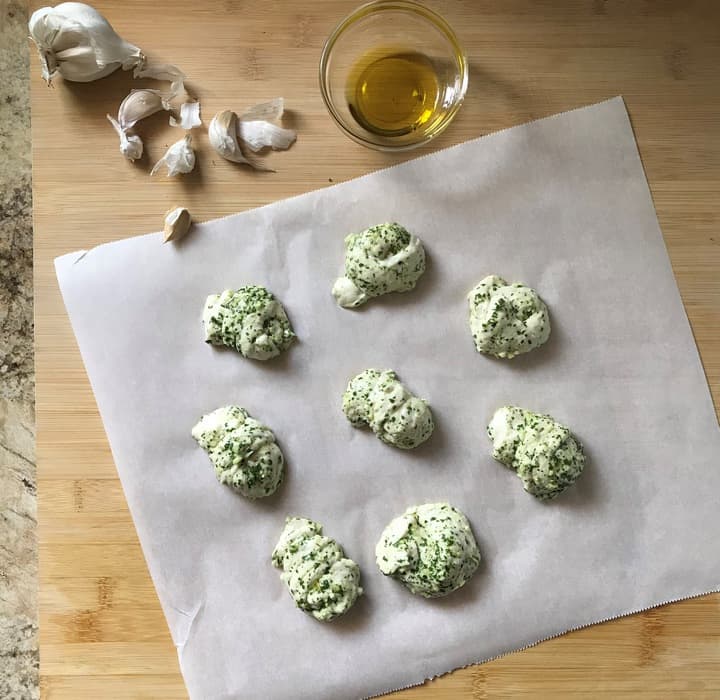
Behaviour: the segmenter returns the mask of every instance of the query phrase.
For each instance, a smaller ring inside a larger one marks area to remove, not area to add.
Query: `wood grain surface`
[[[471,75],[467,101],[453,125],[435,143],[412,154],[392,156],[366,150],[343,137],[327,115],[318,91],[317,66],[322,43],[335,24],[356,5],[356,0],[223,0],[123,1],[99,0],[95,4],[127,39],[141,46],[152,59],[178,64],[189,74],[191,90],[200,98],[206,123],[218,109],[243,109],[259,101],[283,94],[289,109],[286,122],[299,130],[299,142],[288,152],[268,156],[277,174],[248,172],[211,154],[205,130],[193,132],[200,153],[197,171],[180,181],[148,176],[149,167],[179,135],[160,114],[139,125],[149,155],[133,166],[118,154],[116,136],[106,120],[132,86],[131,77],[120,72],[96,83],[43,85],[36,56],[32,62],[32,83],[37,345],[37,395],[42,695],[46,699],[119,698],[186,698],[175,653],[128,513],[96,406],[57,287],[52,262],[58,254],[161,228],[161,216],[174,202],[185,204],[199,221],[214,218],[329,185],[482,134],[620,94],[626,99],[677,280],[701,353],[717,408],[720,394],[720,4],[711,0],[427,0],[453,24],[470,57]],[[708,595],[575,632],[495,661],[466,669],[392,696],[406,700],[548,697],[589,698],[715,698],[720,696],[720,595]]]

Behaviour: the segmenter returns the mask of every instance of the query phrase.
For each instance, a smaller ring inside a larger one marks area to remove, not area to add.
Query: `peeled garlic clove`
[[[237,115],[233,112],[228,110],[217,113],[210,123],[208,130],[208,134],[211,145],[218,154],[230,161],[249,165],[254,168],[260,170],[269,170],[268,168],[252,162],[245,157],[240,148],[237,138]]]
[[[241,116],[240,120],[250,121],[255,120],[274,120],[282,117],[284,110],[284,100],[281,96],[270,101],[258,104],[253,107]]]
[[[172,108],[167,97],[163,95],[160,91],[152,89],[134,89],[130,93],[123,101],[119,107],[117,120],[123,130],[127,130],[131,128],[139,121],[154,114],[159,111],[164,110],[168,111]]]
[[[200,112],[200,102],[185,102],[180,107],[180,120],[171,115],[169,121],[170,125],[174,127],[179,127],[188,130],[201,125]]]
[[[143,143],[139,136],[135,135],[128,135],[124,129],[120,125],[117,120],[108,114],[107,118],[115,129],[120,138],[120,151],[123,156],[132,161],[139,159],[142,155],[143,151]]]
[[[192,223],[190,213],[186,208],[180,207],[176,207],[166,212],[164,222],[164,237],[163,242],[174,241],[180,240],[188,231]]]
[[[169,94],[171,99],[175,97],[184,91],[184,81],[186,76],[180,69],[170,64],[138,65],[133,74],[134,78],[147,78],[172,82],[171,83]]]
[[[102,15],[92,7],[83,3],[69,2],[53,7],[45,7],[37,10],[31,15],[28,25],[31,38],[38,48],[43,78],[49,83],[58,72],[67,80],[79,82],[89,82],[103,77],[121,67],[126,70],[142,64],[145,59],[140,49],[121,38]]]
[[[150,175],[154,175],[164,164],[167,168],[167,173],[168,177],[191,172],[195,165],[196,160],[195,153],[191,146],[192,137],[189,133],[181,140],[175,143],[169,147],[164,155],[155,165],[152,169]]]
[[[250,121],[238,120],[237,125],[237,130],[238,136],[252,151],[257,152],[268,146],[275,150],[287,150],[295,141],[297,137],[295,130],[285,129],[280,127],[267,121]]]

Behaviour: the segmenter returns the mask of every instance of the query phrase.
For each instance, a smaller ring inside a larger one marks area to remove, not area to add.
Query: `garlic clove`
[[[284,100],[281,96],[270,101],[258,104],[239,117],[240,120],[250,121],[255,120],[274,120],[282,117],[284,110]]]
[[[118,122],[123,130],[127,130],[133,127],[138,121],[150,116],[161,110],[171,111],[171,106],[167,97],[163,95],[160,91],[152,89],[134,89],[130,93],[123,101],[120,106],[118,112]]]
[[[267,121],[250,121],[238,120],[237,125],[237,130],[238,136],[253,152],[257,152],[269,146],[274,150],[286,150],[296,141],[297,135],[295,130],[285,129]]]
[[[125,129],[122,128],[118,121],[108,114],[106,116],[119,136],[120,138],[120,151],[123,156],[132,161],[139,159],[142,155],[143,151],[143,143],[139,136],[135,135],[128,135]]]
[[[180,116],[179,120],[174,117],[176,116],[171,115],[169,121],[170,125],[174,127],[179,127],[188,130],[201,125],[200,110],[200,102],[185,102],[180,107]]]
[[[173,65],[169,64],[144,64],[136,67],[133,74],[134,78],[147,78],[165,81],[171,82],[169,93],[170,100],[175,97],[185,90],[184,83],[186,76],[180,69]]]
[[[180,207],[175,207],[166,212],[164,220],[164,235],[163,244],[172,241],[178,241],[187,234],[192,222],[190,214],[186,208]]]
[[[237,139],[237,114],[229,110],[217,113],[210,123],[208,130],[208,134],[211,145],[216,152],[224,158],[233,162],[249,165],[255,169],[269,171],[266,167],[248,160],[243,154]]]
[[[196,160],[195,153],[191,146],[192,138],[189,133],[181,140],[171,145],[163,156],[155,165],[152,169],[150,175],[154,175],[164,164],[167,168],[167,173],[168,177],[191,172],[195,165]]]
[[[108,21],[94,8],[83,3],[70,2],[51,7],[40,8],[31,15],[28,25],[31,38],[37,47],[40,57],[43,78],[49,83],[58,72],[66,79],[78,82],[89,82],[105,76],[121,67],[126,70],[142,64],[145,60],[141,50],[118,35]]]

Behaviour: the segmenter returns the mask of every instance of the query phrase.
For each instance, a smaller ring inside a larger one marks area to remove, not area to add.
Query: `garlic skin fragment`
[[[133,89],[121,104],[118,110],[118,122],[121,128],[126,131],[134,126],[137,122],[162,110],[170,111],[172,109],[168,97],[162,94],[159,90],[151,89]]]
[[[249,109],[247,112],[240,116],[241,120],[249,121],[256,120],[275,120],[281,118],[284,112],[284,98],[278,97],[270,101],[258,104]]]
[[[189,133],[181,140],[171,145],[163,156],[155,165],[152,169],[150,175],[153,176],[164,164],[167,168],[167,173],[168,177],[191,172],[195,166],[196,160],[195,153],[191,146],[192,138]]]
[[[270,170],[265,167],[250,161],[244,156],[240,148],[237,138],[237,117],[236,113],[228,110],[217,113],[210,123],[208,130],[208,134],[211,145],[216,152],[224,158],[233,162],[250,165],[252,167],[259,170]]]
[[[106,76],[120,68],[126,70],[143,65],[145,58],[141,50],[118,35],[108,21],[94,8],[83,3],[68,2],[52,7],[40,8],[31,15],[28,25],[30,36],[39,51],[43,79],[48,83],[59,73],[67,80],[77,82],[90,82]]]
[[[274,150],[287,150],[296,140],[297,136],[294,130],[286,129],[278,126],[267,121],[260,120],[246,121],[240,118],[237,123],[237,130],[238,136],[253,152],[257,152],[269,146]]]
[[[133,78],[147,78],[164,81],[169,81],[171,84],[169,92],[170,100],[185,91],[184,81],[186,76],[180,69],[173,65],[169,64],[147,64],[143,63],[138,65],[133,72]]]
[[[280,119],[284,112],[284,100],[281,96],[268,102],[261,103],[252,107],[237,120],[237,135],[254,153],[270,146],[273,150],[286,150],[295,142],[297,135],[294,130],[286,129],[271,123],[270,120]]]
[[[143,151],[143,143],[139,136],[135,135],[128,135],[125,129],[122,128],[118,121],[108,114],[106,116],[120,137],[120,151],[123,156],[132,161],[141,158]]]
[[[176,120],[175,116],[171,115],[169,121],[170,125],[174,127],[178,127],[189,130],[202,124],[200,116],[200,102],[185,102],[180,107],[180,118]]]
[[[178,241],[187,234],[192,222],[189,211],[183,207],[176,207],[166,212],[164,220],[164,235],[163,244],[172,241]]]

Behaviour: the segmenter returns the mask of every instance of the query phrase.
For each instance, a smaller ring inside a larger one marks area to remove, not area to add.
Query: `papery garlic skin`
[[[237,137],[255,153],[267,147],[277,150],[286,150],[295,142],[297,135],[294,130],[283,128],[268,121],[281,118],[284,112],[284,100],[281,96],[270,101],[255,105],[237,119],[236,126]]]
[[[28,25],[31,38],[36,45],[40,56],[42,76],[49,85],[58,72],[67,80],[77,82],[90,82],[106,76],[121,67],[126,70],[142,65],[145,59],[141,50],[118,35],[106,19],[95,8],[82,3],[68,2],[52,7],[40,8],[31,15]]]
[[[155,165],[152,169],[150,175],[154,175],[164,164],[167,168],[167,173],[168,177],[191,172],[195,166],[196,160],[195,153],[191,146],[192,138],[189,133],[184,138],[170,146],[164,155]]]
[[[257,152],[267,147],[277,150],[287,150],[296,140],[297,136],[295,131],[283,128],[264,120],[257,120],[247,121],[240,119],[237,123],[237,130],[238,136],[253,152]]]
[[[278,97],[270,101],[258,104],[250,108],[246,113],[242,114],[239,118],[246,121],[259,120],[275,120],[281,118],[284,112],[284,98]]]
[[[169,64],[147,64],[143,63],[136,67],[133,74],[133,78],[147,78],[165,81],[169,81],[171,84],[169,92],[171,100],[185,90],[184,83],[186,76],[180,69],[173,65]]]
[[[106,116],[116,131],[120,138],[120,151],[123,156],[132,161],[141,158],[143,151],[143,143],[139,136],[135,135],[129,135],[126,130],[122,128],[118,121],[108,114]]]
[[[200,126],[202,123],[200,116],[200,102],[185,102],[180,107],[180,117],[178,120],[175,116],[171,115],[169,121],[170,126],[184,128],[182,129],[188,130]]]

